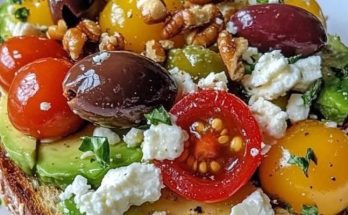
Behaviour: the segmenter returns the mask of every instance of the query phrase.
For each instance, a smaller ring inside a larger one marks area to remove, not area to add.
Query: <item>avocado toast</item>
[[[348,205],[348,174],[346,170],[348,147],[347,125],[348,109],[348,49],[338,37],[327,34],[325,19],[316,0],[223,1],[203,0],[132,0],[128,1],[38,0],[8,1],[0,6],[0,17],[7,18],[0,22],[0,155],[1,185],[4,201],[13,214],[116,215],[175,215],[208,214],[214,215],[343,214]]]

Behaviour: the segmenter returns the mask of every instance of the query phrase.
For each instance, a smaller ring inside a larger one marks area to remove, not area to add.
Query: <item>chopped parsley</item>
[[[11,0],[11,3],[16,4],[22,4],[22,0]]]
[[[257,0],[257,3],[264,4],[269,3],[269,1],[267,0]]]
[[[288,163],[289,164],[298,166],[304,173],[307,178],[308,176],[308,170],[310,162],[311,161],[312,161],[316,164],[317,164],[317,160],[315,155],[313,149],[309,148],[308,147],[307,152],[305,157],[300,157],[295,155],[291,155],[290,159],[287,161]]]
[[[16,9],[14,13],[15,18],[21,21],[22,22],[26,22],[30,13],[29,9],[28,9],[25,7],[21,7],[17,9]]]
[[[303,101],[305,106],[311,106],[312,102],[317,98],[319,93],[321,89],[321,87],[323,83],[322,79],[318,79],[320,80],[315,81],[309,88],[302,96]]]
[[[157,125],[161,123],[171,125],[171,119],[169,113],[165,110],[163,106],[160,107],[155,109],[151,112],[147,114],[144,115],[146,119],[147,119],[149,124],[156,125]]]
[[[252,74],[253,70],[254,71],[256,64],[246,64],[245,67],[245,74]]]
[[[289,64],[293,64],[297,62],[302,56],[300,55],[294,55],[296,56],[289,57],[288,60]]]
[[[5,39],[0,35],[0,44],[4,43]]]
[[[318,215],[318,210],[317,206],[309,205],[303,205],[301,212],[301,215]]]
[[[79,148],[80,151],[85,152],[91,151],[94,153],[96,161],[100,163],[104,166],[108,166],[110,163],[110,148],[109,143],[106,137],[99,137],[93,136],[95,137],[82,137],[82,143],[80,147]]]

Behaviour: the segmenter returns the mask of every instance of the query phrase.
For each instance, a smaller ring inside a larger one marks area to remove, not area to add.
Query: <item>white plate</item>
[[[340,35],[343,40],[347,45],[348,43],[348,18],[345,17],[348,16],[348,1],[340,0],[318,0],[320,3],[324,12],[324,13],[328,18],[328,32],[332,34],[335,34]],[[8,213],[6,209],[2,208],[0,208],[0,215],[8,215]],[[0,0],[1,3],[4,0]]]

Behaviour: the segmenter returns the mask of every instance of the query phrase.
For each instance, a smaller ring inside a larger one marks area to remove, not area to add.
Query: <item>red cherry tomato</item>
[[[17,70],[23,66],[35,60],[42,58],[51,57],[62,58],[67,57],[67,54],[59,43],[54,40],[44,38],[34,37],[24,36],[26,37],[17,37],[11,38],[4,43],[0,48],[0,85],[6,90],[8,90]]]
[[[261,135],[257,123],[246,105],[237,97],[227,92],[206,90],[188,95],[181,100],[172,108],[171,113],[177,117],[177,124],[187,131],[190,135],[189,139],[185,144],[185,149],[182,156],[173,161],[155,161],[156,165],[161,169],[165,185],[178,194],[186,198],[199,201],[210,202],[216,202],[224,200],[230,197],[244,185],[247,183],[256,170],[261,161]]]
[[[62,83],[66,74],[71,67],[71,63],[63,59],[45,58],[30,63],[20,69],[14,79],[8,94],[8,112],[9,118],[15,128],[27,135],[40,139],[56,139],[67,135],[77,130],[82,125],[83,120],[73,113],[67,104],[67,100],[63,95]]]

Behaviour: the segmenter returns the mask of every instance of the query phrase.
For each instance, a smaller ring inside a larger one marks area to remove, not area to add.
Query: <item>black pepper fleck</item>
[[[197,214],[202,214],[203,212],[203,208],[200,206],[196,206],[198,207],[194,208],[194,212],[199,213]]]
[[[304,135],[304,136],[308,136],[310,133],[309,132],[305,132]]]
[[[336,181],[336,178],[335,177],[331,177],[332,182],[333,181]]]

